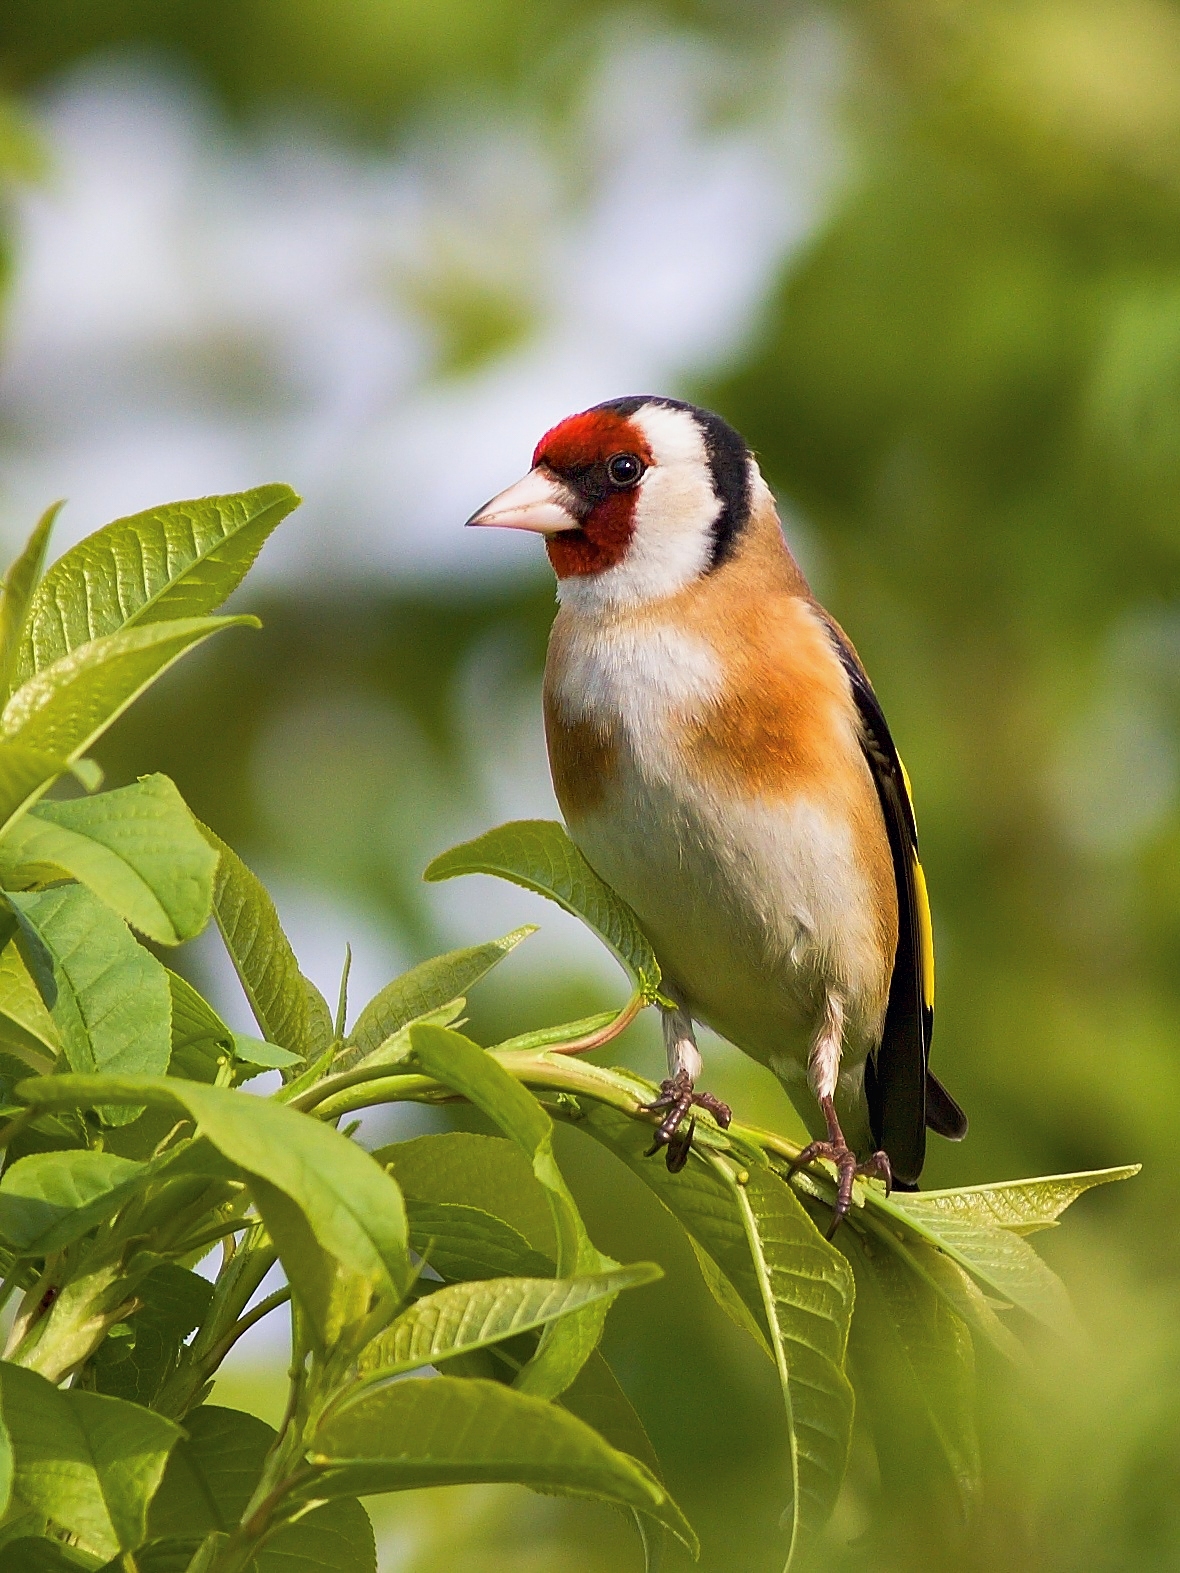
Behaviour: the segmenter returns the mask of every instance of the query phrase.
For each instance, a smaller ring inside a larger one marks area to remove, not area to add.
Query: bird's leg
[[[808,1079],[825,1118],[827,1140],[811,1142],[790,1164],[790,1174],[822,1157],[832,1162],[837,1172],[837,1192],[833,1217],[826,1236],[831,1239],[850,1209],[854,1179],[859,1176],[883,1179],[888,1193],[892,1182],[892,1173],[887,1153],[879,1150],[861,1164],[846,1143],[836,1112],[834,1098],[841,1056],[844,1020],[843,1002],[838,994],[829,990],[825,1004],[824,1016],[812,1046],[808,1068]]]
[[[684,1135],[677,1134],[682,1122],[694,1106],[705,1108],[723,1129],[729,1126],[732,1118],[731,1109],[712,1094],[695,1092],[695,1082],[704,1065],[695,1039],[691,1017],[683,1005],[661,1011],[669,1074],[662,1083],[659,1095],[649,1104],[641,1107],[641,1112],[663,1113],[647,1156],[652,1156],[663,1146],[666,1150],[666,1163],[670,1172],[679,1172],[686,1163],[695,1129],[695,1119],[691,1119]]]

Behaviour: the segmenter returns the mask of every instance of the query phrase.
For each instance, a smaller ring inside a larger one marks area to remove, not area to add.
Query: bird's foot
[[[683,1070],[662,1082],[659,1095],[648,1105],[640,1105],[640,1112],[664,1114],[655,1132],[653,1143],[645,1156],[652,1156],[663,1147],[666,1151],[667,1169],[673,1173],[679,1172],[687,1161],[695,1129],[695,1118],[691,1119],[685,1133],[677,1135],[679,1127],[694,1106],[703,1108],[710,1113],[722,1129],[728,1128],[732,1118],[732,1112],[728,1105],[709,1093],[696,1091],[687,1072]]]
[[[855,1154],[847,1145],[837,1123],[833,1139],[813,1142],[803,1149],[791,1163],[788,1172],[788,1178],[800,1169],[808,1166],[819,1158],[827,1159],[835,1166],[837,1173],[837,1192],[833,1216],[825,1238],[831,1240],[850,1209],[854,1179],[858,1177],[881,1179],[884,1183],[887,1195],[892,1186],[892,1172],[889,1158],[884,1151],[878,1150],[863,1162],[858,1162]]]

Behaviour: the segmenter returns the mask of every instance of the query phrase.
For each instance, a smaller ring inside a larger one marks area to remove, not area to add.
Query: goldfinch
[[[847,1211],[858,1172],[914,1189],[924,1163],[927,1127],[954,1140],[966,1135],[966,1117],[928,1068],[934,991],[931,923],[908,781],[872,687],[847,636],[815,599],[784,538],[772,495],[741,435],[713,413],[663,396],[611,400],[561,422],[540,439],[529,473],[474,514],[468,524],[531,530],[543,534],[559,590],[544,679],[545,725],[553,785],[571,837],[599,875],[632,907],[655,950],[673,1006],[662,1011],[669,1074],[651,1108],[663,1115],[655,1136],[673,1170],[687,1159],[695,1104],[728,1125],[728,1108],[695,1086],[703,1066],[692,1024],[702,1021],[775,1073],[815,1138],[797,1164],[828,1158],[839,1177],[833,1230]]]

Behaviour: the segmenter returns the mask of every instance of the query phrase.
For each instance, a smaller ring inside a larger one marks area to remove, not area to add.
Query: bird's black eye
[[[629,453],[620,453],[611,457],[606,464],[607,475],[612,486],[619,489],[624,489],[635,485],[643,475],[645,467],[640,459],[636,455]]]

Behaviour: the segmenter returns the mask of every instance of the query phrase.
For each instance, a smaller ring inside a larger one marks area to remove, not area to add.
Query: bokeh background
[[[935,1063],[973,1119],[962,1148],[933,1143],[928,1182],[954,1184],[1142,1160],[1140,1178],[1085,1199],[1046,1245],[1090,1328],[1088,1349],[1038,1349],[1036,1381],[980,1371],[987,1476],[978,1519],[968,1530],[943,1511],[937,1461],[918,1435],[875,1457],[864,1438],[817,1566],[829,1569],[1147,1570],[1180,1568],[1180,1251],[1173,1193],[1180,1082],[1180,9],[1164,0],[654,0],[634,7],[590,0],[6,0],[0,32],[3,312],[0,334],[0,538],[12,550],[50,499],[68,495],[58,547],[113,517],[165,500],[286,479],[306,497],[242,593],[265,631],[224,636],[123,722],[102,756],[113,781],[161,768],[270,881],[305,966],[332,998],[347,940],[357,1003],[413,959],[535,919],[544,926],[471,1001],[484,1040],[620,1001],[623,981],[570,921],[521,893],[480,880],[423,888],[419,871],[434,852],[505,817],[554,814],[539,723],[539,681],[554,590],[536,542],[461,531],[472,508],[523,471],[537,435],[564,414],[615,394],[660,390],[709,402],[744,430],[781,498],[788,535],[820,594],[859,644],[914,778],[941,965]],[[643,1189],[570,1131],[560,1153],[603,1248],[665,1263],[666,1280],[617,1304],[605,1346],[664,1458],[670,1484],[702,1534],[706,1573],[767,1573],[780,1566],[781,1440],[772,1373],[706,1296],[687,1251]],[[605,1511],[490,1487],[412,1495],[376,1504],[383,1573],[625,1572],[641,1565],[628,1528]],[[238,1351],[218,1395],[270,1415],[283,1377],[281,1326]],[[710,1085],[754,1117],[798,1128],[768,1076],[710,1042]],[[641,1021],[610,1056],[658,1072],[654,1025]],[[231,1014],[225,970],[211,943],[188,959]],[[373,1118],[375,1135],[423,1130],[435,1115]]]

